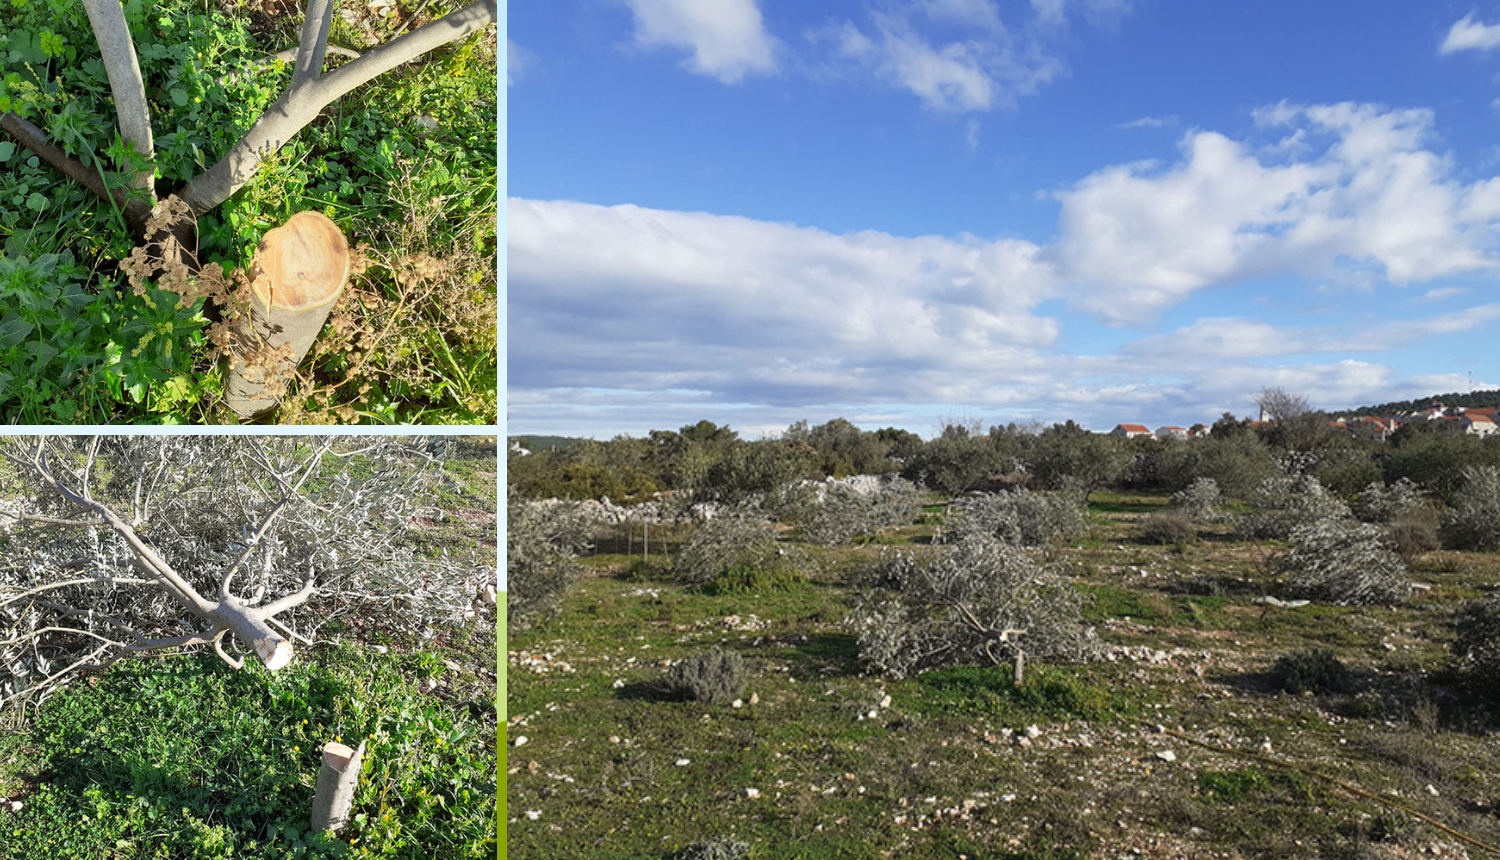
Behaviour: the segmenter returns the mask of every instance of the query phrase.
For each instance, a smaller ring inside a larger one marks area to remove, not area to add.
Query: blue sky
[[[1074,420],[1099,431],[1124,423],[1188,425],[1252,411],[1255,392],[1278,385],[1329,409],[1500,384],[1500,2],[1167,2],[1163,0],[556,0],[508,9],[508,432],[612,437],[714,419],[752,437],[842,416],[869,429],[896,425],[930,436],[948,416],[995,422]]]

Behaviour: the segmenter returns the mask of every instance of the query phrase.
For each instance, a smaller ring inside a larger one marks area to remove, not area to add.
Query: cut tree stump
[[[335,223],[318,212],[308,211],[295,214],[286,224],[267,233],[258,246],[251,270],[252,288],[251,311],[245,335],[261,349],[274,350],[290,345],[290,354],[283,360],[276,360],[263,367],[247,367],[243,362],[230,368],[226,394],[227,404],[242,418],[252,418],[277,406],[278,398],[267,393],[267,382],[287,379],[309,351],[347,281],[350,257],[347,242]]]
[[[330,742],[323,749],[323,758],[316,786],[310,822],[313,832],[321,833],[329,830],[340,831],[347,824],[357,784],[361,761],[365,746],[363,740],[357,749],[352,749],[341,743]]]

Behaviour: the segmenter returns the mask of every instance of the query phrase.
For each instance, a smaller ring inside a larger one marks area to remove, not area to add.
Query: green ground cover
[[[515,857],[671,858],[712,837],[746,842],[754,858],[1022,858],[1063,857],[1345,857],[1464,856],[1461,841],[1404,811],[1361,797],[1298,769],[1305,768],[1391,799],[1490,845],[1500,844],[1500,721],[1494,708],[1447,670],[1448,622],[1456,605],[1500,583],[1500,554],[1433,552],[1417,558],[1410,576],[1432,587],[1400,607],[1277,609],[1252,601],[1279,588],[1268,560],[1277,544],[1234,540],[1230,524],[1205,527],[1199,541],[1161,547],[1139,541],[1142,519],[1165,504],[1165,497],[1097,492],[1089,535],[1046,551],[1090,599],[1086,612],[1108,649],[1108,659],[1083,665],[1033,664],[1018,687],[1009,667],[943,670],[896,682],[861,673],[854,636],[840,624],[848,609],[848,573],[880,553],[879,545],[817,550],[804,587],[758,594],[707,595],[671,581],[664,565],[635,565],[611,541],[554,619],[509,637],[507,788],[509,846]],[[739,708],[673,700],[658,693],[667,664],[714,647],[738,651],[750,669],[750,682]],[[1346,689],[1292,695],[1276,687],[1272,668],[1287,653],[1327,648],[1349,669]],[[886,539],[920,548],[937,523],[929,522]]]
[[[0,796],[22,800],[20,812],[0,811],[0,860],[190,860],[313,857],[487,858],[496,854],[497,734],[496,611],[478,606],[475,616],[425,634],[361,615],[325,624],[317,644],[300,649],[292,665],[272,674],[253,659],[234,671],[211,653],[162,653],[130,660],[76,681],[21,715],[9,712],[0,736]],[[439,516],[420,531],[423,546],[475,551],[482,562],[495,563],[496,467],[494,440],[464,437],[448,460]],[[309,812],[324,743],[367,744],[350,827],[334,839],[309,831]]]
[[[262,235],[300,210],[319,210],[336,222],[358,252],[351,279],[316,346],[299,368],[277,423],[495,423],[497,415],[496,130],[497,46],[492,27],[389,72],[340,99],[267,161],[250,185],[198,221],[198,262],[244,269]],[[0,133],[0,418],[11,423],[227,423],[236,419],[222,404],[223,367],[209,357],[216,309],[152,286],[134,293],[119,266],[136,242],[118,212]],[[163,197],[221,157],[286,85],[292,73],[287,63],[256,61],[298,42],[299,5],[167,0],[124,5],[142,67],[155,135],[158,194]],[[119,143],[107,79],[82,5],[78,0],[17,0],[0,4],[0,109],[25,117],[83,162],[102,168],[108,180],[128,183],[129,155]],[[335,16],[330,43],[363,52],[460,4],[400,2],[385,16],[355,3],[349,16]]]

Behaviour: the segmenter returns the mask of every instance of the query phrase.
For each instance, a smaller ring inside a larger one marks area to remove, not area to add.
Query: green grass
[[[278,423],[360,423],[493,424],[498,416],[495,257],[498,176],[494,119],[499,52],[491,30],[442,47],[353,91],[284,144],[245,188],[198,221],[198,261],[245,270],[262,235],[298,211],[318,210],[339,224],[362,259],[286,398]],[[136,240],[115,210],[0,133],[0,316],[0,417],[11,423],[223,423],[237,420],[221,403],[223,372],[210,347],[213,310],[204,306],[201,280],[179,299],[150,282],[134,292],[120,269]],[[125,3],[153,121],[158,190],[163,194],[212,166],[280,95],[291,75],[288,64],[251,62],[299,40],[300,11],[251,13],[242,1],[223,7],[200,0]],[[0,2],[0,33],[10,37],[0,57],[0,111],[13,111],[41,126],[51,140],[103,171],[109,184],[127,184],[133,165],[118,145],[109,86],[82,4],[48,0]],[[390,38],[397,23],[357,7],[353,24],[336,15],[330,41],[364,51]],[[447,0],[419,6],[432,19],[457,6]]]
[[[7,778],[35,785],[22,812],[0,822],[0,858],[208,858],[327,856],[416,857],[487,857],[493,852],[494,734],[482,718],[486,698],[452,701],[418,693],[419,665],[442,666],[442,657],[430,652],[409,658],[362,649],[328,647],[275,675],[253,666],[236,672],[210,654],[130,663],[52,696],[37,712],[29,734],[1,739],[11,757]],[[352,824],[336,841],[308,831],[307,819],[323,743],[367,744]],[[470,695],[484,687],[458,683]]]
[[[1073,667],[1033,659],[1019,688],[1009,666],[952,668],[897,681],[863,673],[855,632],[845,627],[848,574],[878,557],[879,547],[806,548],[817,563],[797,590],[714,596],[695,592],[645,569],[626,580],[626,550],[600,558],[552,622],[511,636],[509,649],[566,662],[572,671],[540,673],[512,664],[509,674],[510,736],[529,743],[508,749],[507,835],[518,856],[668,858],[698,840],[725,835],[752,844],[757,858],[998,857],[1117,857],[1140,845],[1148,856],[1359,856],[1394,838],[1413,848],[1437,841],[1424,825],[1303,775],[1249,758],[1206,751],[1154,730],[1158,724],[1251,754],[1269,742],[1272,756],[1380,792],[1398,792],[1418,809],[1494,845],[1500,838],[1489,800],[1500,787],[1495,712],[1444,681],[1447,614],[1462,597],[1483,591],[1500,575],[1500,555],[1471,553],[1420,562],[1414,577],[1435,587],[1406,606],[1357,609],[1316,605],[1268,612],[1250,600],[1276,588],[1261,561],[1273,546],[1233,540],[1229,523],[1182,553],[1130,543],[1141,515],[1165,505],[1165,495],[1099,493],[1098,521],[1084,539],[1047,550],[1088,598],[1085,612],[1116,658]],[[652,692],[670,662],[716,646],[743,655],[758,703],[737,708],[671,701]],[[1301,695],[1281,693],[1269,679],[1278,656],[1312,646],[1331,648],[1351,669],[1351,691]],[[725,622],[753,615],[763,624],[747,631]]]

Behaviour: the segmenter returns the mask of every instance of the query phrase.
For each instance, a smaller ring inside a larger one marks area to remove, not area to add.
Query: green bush
[[[1332,651],[1320,648],[1294,651],[1279,658],[1271,673],[1273,681],[1278,688],[1294,694],[1306,692],[1344,692],[1348,690],[1351,679],[1348,670]]]
[[[1453,626],[1457,635],[1451,647],[1451,651],[1458,668],[1493,696],[1500,682],[1500,591],[1494,591],[1485,599],[1468,603],[1459,612]]]
[[[758,582],[783,583],[793,578],[800,578],[799,569],[804,559],[795,548],[781,544],[765,519],[751,509],[727,509],[699,527],[673,558],[673,572],[685,584],[711,590],[737,591],[746,586],[753,587]]]
[[[1156,544],[1185,544],[1197,540],[1197,531],[1191,520],[1178,514],[1157,512],[1147,516],[1142,520],[1141,535],[1143,541]]]
[[[670,666],[664,678],[664,685],[669,694],[682,699],[714,705],[728,704],[741,696],[748,682],[748,674],[742,657],[737,653],[716,649],[684,659]]]
[[[1455,549],[1487,549],[1500,547],[1500,466],[1465,466],[1460,470],[1461,486],[1455,493],[1453,511],[1442,525],[1441,536],[1445,547]]]
[[[511,488],[507,502],[507,567],[508,589],[506,596],[507,622],[511,629],[522,630],[555,614],[563,598],[582,570],[576,556],[590,545],[592,526],[575,504],[562,502],[541,504],[527,501]]]

